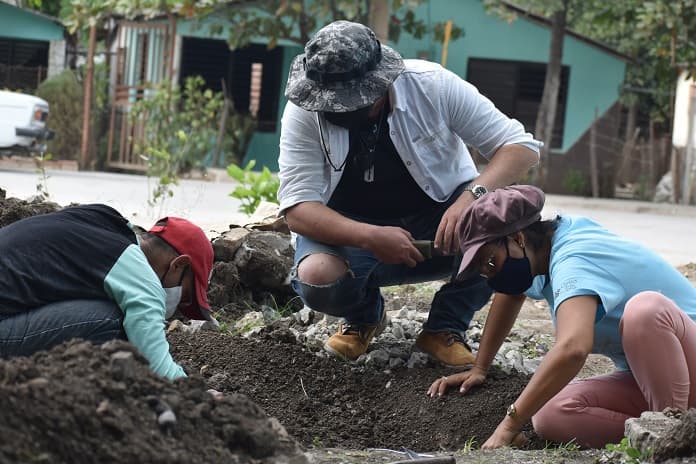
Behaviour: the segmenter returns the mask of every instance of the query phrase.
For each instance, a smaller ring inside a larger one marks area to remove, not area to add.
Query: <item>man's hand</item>
[[[436,379],[428,389],[427,394],[432,397],[443,396],[448,388],[454,386],[459,386],[459,391],[463,394],[470,390],[473,387],[484,383],[486,377],[486,373],[484,370],[474,367],[471,370]]]
[[[455,202],[447,209],[442,218],[438,227],[435,238],[434,245],[443,255],[453,255],[459,252],[459,242],[458,233],[464,211],[475,200],[470,191],[463,191]]]
[[[365,248],[371,252],[381,261],[387,264],[404,264],[410,267],[414,267],[420,262],[424,261],[424,257],[412,243],[413,237],[409,232],[399,227],[385,226],[377,226],[370,231],[369,238]]]

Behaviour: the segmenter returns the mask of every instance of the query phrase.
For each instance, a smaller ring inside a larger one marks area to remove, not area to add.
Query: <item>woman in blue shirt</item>
[[[562,216],[549,221],[540,220],[545,195],[536,187],[521,185],[499,189],[474,202],[465,212],[460,231],[460,244],[463,254],[459,277],[482,274],[496,292],[487,319],[475,365],[471,370],[436,380],[427,392],[432,396],[443,395],[447,387],[459,386],[462,393],[483,382],[496,353],[511,329],[526,297],[547,299],[556,331],[556,341],[522,393],[508,408],[504,418],[482,448],[493,448],[522,442],[521,428],[530,417],[538,436],[558,443],[574,440],[583,446],[598,447],[617,442],[623,437],[625,420],[647,410],[660,411],[669,406],[684,410],[696,404],[696,290],[686,278],[655,253],[639,244],[615,235],[587,218]],[[615,362],[616,370],[609,374],[573,381],[591,352],[607,355]]]

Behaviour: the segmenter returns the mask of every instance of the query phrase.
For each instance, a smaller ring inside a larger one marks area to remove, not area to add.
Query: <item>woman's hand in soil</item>
[[[448,388],[459,385],[460,387],[460,392],[464,393],[473,386],[482,384],[486,376],[482,371],[476,368],[471,369],[471,370],[436,379],[431,385],[427,392],[430,397],[438,397],[443,396]]]
[[[482,446],[481,449],[494,449],[506,446],[524,447],[528,441],[527,437],[523,433],[518,430],[509,428],[504,425],[505,421],[503,421],[498,426],[494,432],[486,441]]]

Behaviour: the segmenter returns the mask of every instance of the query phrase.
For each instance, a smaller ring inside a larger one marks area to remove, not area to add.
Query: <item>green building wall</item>
[[[418,9],[417,16],[434,23],[450,19],[465,31],[465,35],[457,40],[451,41],[448,48],[447,68],[466,79],[468,58],[482,58],[547,63],[550,41],[550,28],[520,16],[510,24],[495,15],[487,14],[480,0],[426,0]],[[562,151],[567,151],[590,127],[597,111],[600,116],[616,102],[624,79],[626,63],[620,58],[567,34],[564,42],[563,65],[570,67]],[[442,44],[428,39],[417,40],[408,35],[403,35],[395,47],[406,58],[416,58],[423,52],[429,53],[431,61],[441,62]],[[525,128],[533,132],[533,127]]]
[[[64,36],[64,28],[50,19],[26,11],[8,4],[0,2],[0,37],[13,39],[47,41],[63,40]]]
[[[417,16],[430,23],[436,23],[452,19],[466,34],[457,40],[451,41],[448,48],[447,68],[466,79],[468,58],[481,58],[545,63],[548,59],[550,39],[550,28],[521,16],[510,24],[497,16],[487,14],[480,0],[425,0],[416,12]],[[612,106],[618,98],[626,67],[625,62],[619,57],[567,34],[565,39],[563,65],[570,67],[562,151],[566,152],[590,127],[595,117],[595,111],[599,116]],[[287,101],[283,94],[287,75],[292,58],[303,51],[302,47],[288,41],[278,44],[283,47],[283,66],[277,128],[276,133],[256,132],[250,144],[244,163],[255,158],[258,167],[267,166],[272,170],[277,170],[278,145],[280,133],[280,119]],[[417,39],[403,33],[399,41],[391,45],[406,58],[416,58],[426,56],[432,61],[441,62],[442,44],[429,38]],[[194,24],[186,20],[180,20],[177,33],[184,36],[211,37],[210,30],[206,24]],[[228,31],[224,28],[215,38],[226,39]]]
[[[292,60],[296,55],[303,52],[303,47],[286,40],[281,40],[278,45],[283,51],[283,64],[281,74],[281,89],[276,128],[276,132],[255,132],[251,140],[243,162],[244,166],[252,159],[256,160],[256,169],[260,170],[264,165],[273,171],[278,171],[278,159],[280,132],[280,120],[287,101],[284,95],[285,84]],[[205,38],[215,38],[226,40],[229,32],[225,26],[218,34],[211,35],[209,24],[204,22],[195,23],[189,20],[180,20],[177,25],[177,34],[183,36]],[[259,39],[257,43],[265,43]]]

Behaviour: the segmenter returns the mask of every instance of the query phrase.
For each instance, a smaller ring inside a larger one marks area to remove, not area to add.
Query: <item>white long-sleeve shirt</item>
[[[392,110],[388,117],[391,140],[410,174],[427,195],[439,202],[445,201],[460,184],[477,176],[478,172],[466,145],[474,147],[489,160],[504,145],[519,144],[539,153],[540,142],[527,132],[519,121],[510,118],[501,112],[471,84],[435,63],[419,60],[405,60],[405,70],[390,86],[389,93]],[[343,166],[349,151],[349,130],[329,123],[319,113],[307,111],[288,101],[283,114],[280,142],[279,171],[280,186],[278,193],[281,214],[287,209],[302,202],[313,201],[327,203],[339,182],[344,170],[335,170],[326,158],[337,168]]]

